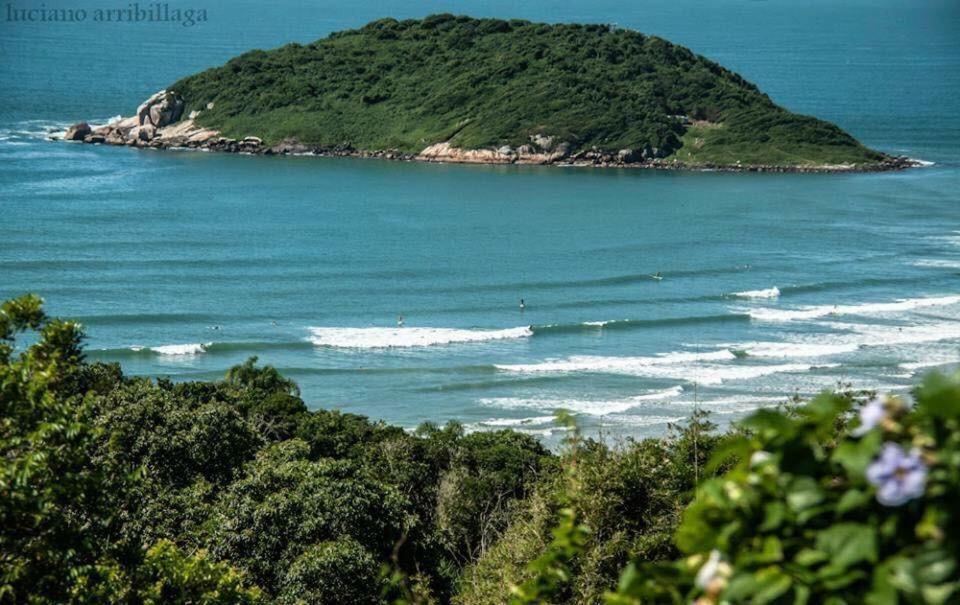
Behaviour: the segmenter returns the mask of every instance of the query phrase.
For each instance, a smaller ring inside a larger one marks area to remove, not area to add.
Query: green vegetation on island
[[[578,153],[630,161],[681,162],[686,165],[769,165],[792,167],[881,164],[889,157],[866,148],[834,124],[787,111],[738,75],[685,48],[653,36],[605,25],[543,24],[517,20],[480,19],[444,14],[417,20],[384,19],[307,44],[290,44],[272,51],[254,50],[169,86],[185,100],[184,116],[196,111],[196,124],[238,139],[254,135],[270,146],[292,140],[315,148],[419,153],[431,145],[446,143],[458,150],[497,150],[507,146],[512,153],[576,160]]]
[[[0,604],[444,604],[786,604],[955,604],[960,594],[960,380],[933,375],[914,391],[915,404],[865,393],[824,394],[809,403],[762,410],[720,435],[701,413],[660,439],[629,440],[614,447],[578,435],[574,418],[560,412],[558,421],[570,428],[563,452],[551,453],[532,437],[509,430],[466,434],[459,425],[425,425],[412,432],[336,411],[307,410],[294,383],[253,360],[231,368],[221,382],[177,382],[124,376],[119,365],[85,362],[80,325],[46,317],[38,297],[26,296],[0,305]]]

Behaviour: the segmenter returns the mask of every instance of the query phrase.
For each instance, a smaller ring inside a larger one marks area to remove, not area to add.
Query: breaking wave
[[[772,287],[767,289],[752,290],[734,293],[733,296],[741,298],[776,298],[780,296],[781,292],[778,287]]]
[[[532,332],[536,335],[567,333],[594,332],[599,329],[606,330],[622,330],[704,324],[749,321],[750,316],[744,313],[727,313],[711,315],[648,319],[629,319],[594,321],[589,321],[578,323],[531,326]]]
[[[851,305],[824,305],[788,310],[768,308],[752,308],[745,311],[753,320],[768,322],[784,322],[808,320],[831,316],[858,315],[873,316],[908,311],[922,308],[955,305],[960,302],[960,295],[906,299],[885,303],[867,303]]]
[[[595,373],[614,374],[663,379],[677,379],[704,385],[716,385],[731,381],[753,379],[776,373],[809,371],[818,368],[835,367],[839,364],[823,364],[797,363],[766,365],[740,365],[716,363],[737,358],[729,349],[702,354],[688,353],[678,353],[662,356],[646,357],[573,356],[563,359],[531,364],[505,364],[496,366],[500,371],[527,373]]]
[[[581,414],[593,416],[602,416],[621,413],[653,401],[666,401],[680,396],[683,392],[683,387],[679,385],[667,389],[651,391],[629,398],[610,400],[597,400],[570,398],[532,397],[533,398],[511,397],[483,398],[479,400],[481,406],[503,409],[530,409],[545,412],[549,412],[562,409]]]
[[[171,356],[175,357],[186,356],[194,356],[204,353],[214,343],[188,343],[184,344],[172,344],[147,347],[148,346],[134,345],[126,348],[116,349],[103,349],[89,351],[93,354],[114,357],[159,356]]]
[[[387,328],[380,327],[358,328],[309,327],[311,335],[307,339],[316,346],[337,348],[366,349],[421,347],[525,338],[533,335],[533,330],[528,326],[496,330],[462,329],[423,327],[409,327]]]

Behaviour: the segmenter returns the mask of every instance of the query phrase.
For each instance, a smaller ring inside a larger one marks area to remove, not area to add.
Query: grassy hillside
[[[549,24],[437,15],[418,20],[382,19],[357,30],[338,32],[308,45],[292,44],[271,51],[253,50],[223,65],[183,79],[168,87],[184,97],[188,111],[201,111],[197,121],[235,138],[256,134],[270,144],[292,137],[303,143],[331,148],[347,146],[360,150],[394,149],[414,153],[434,143],[448,141],[457,148],[473,149],[530,144],[537,134],[570,144],[572,150],[633,150],[651,157],[674,157],[690,163],[774,163],[784,165],[876,162],[884,156],[861,146],[854,138],[830,123],[785,111],[742,77],[680,46],[655,37],[603,25]],[[688,131],[691,123],[707,125],[705,137]]]

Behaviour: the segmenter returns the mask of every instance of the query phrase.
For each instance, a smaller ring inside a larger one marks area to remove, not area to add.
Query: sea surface
[[[188,28],[174,23],[0,23],[0,299],[37,291],[52,314],[82,320],[91,359],[121,361],[127,373],[190,380],[217,379],[231,366],[253,355],[298,381],[307,404],[358,413],[407,427],[456,419],[472,430],[512,427],[556,441],[553,410],[569,408],[588,431],[615,437],[660,434],[699,406],[723,424],[751,410],[839,385],[904,393],[927,370],[955,365],[960,346],[960,8],[956,1],[831,1],[524,2],[198,2],[169,2],[170,7],[207,9],[208,21]],[[100,122],[133,112],[138,103],[170,82],[247,50],[310,40],[384,16],[417,17],[436,12],[615,24],[668,38],[737,71],[789,109],[834,121],[871,147],[924,160],[929,166],[899,173],[835,175],[680,173],[635,170],[429,165],[371,160],[254,157],[188,152],[157,152],[47,141],[46,136],[80,119]],[[90,10],[128,5],[105,1],[70,3]]]

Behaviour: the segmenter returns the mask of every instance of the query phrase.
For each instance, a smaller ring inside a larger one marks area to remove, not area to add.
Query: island
[[[243,153],[370,157],[438,162],[614,166],[667,169],[820,172],[897,170],[915,165],[914,161],[869,149],[834,124],[788,111],[739,75],[677,44],[614,25],[549,24],[440,14],[417,20],[383,19],[306,44],[290,44],[270,51],[254,50],[172,84],[140,104],[135,115],[94,128],[82,121],[63,134],[64,140],[154,148],[186,148]]]

